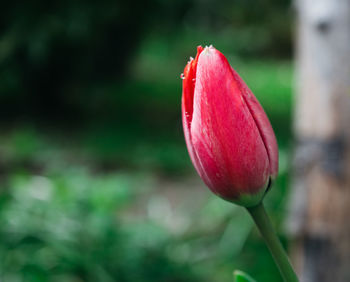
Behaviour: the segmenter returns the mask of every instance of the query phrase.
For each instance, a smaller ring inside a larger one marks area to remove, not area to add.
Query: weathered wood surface
[[[301,275],[301,280],[310,282],[319,281],[350,281],[350,0],[298,0],[296,4],[297,10],[297,31],[296,66],[297,74],[296,81],[295,120],[295,134],[296,140],[293,187],[292,191],[289,224],[289,230],[295,238],[294,260]]]

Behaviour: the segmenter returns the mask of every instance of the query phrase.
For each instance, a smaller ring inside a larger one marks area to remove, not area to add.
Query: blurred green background
[[[37,1],[23,2],[7,1],[0,10],[0,190],[0,280],[5,282],[34,281],[76,282],[85,281],[118,281],[122,282],[155,281],[175,282],[188,281],[232,281],[232,270],[241,269],[262,282],[281,281],[278,271],[252,222],[244,210],[213,196],[197,176],[189,160],[183,138],[180,109],[181,91],[180,75],[189,57],[195,55],[197,45],[213,45],[224,53],[253,91],[264,107],[276,132],[280,151],[280,175],[265,202],[285,246],[289,243],[283,233],[284,208],[288,196],[291,131],[292,65],[292,14],[290,0],[254,0],[126,1]]]

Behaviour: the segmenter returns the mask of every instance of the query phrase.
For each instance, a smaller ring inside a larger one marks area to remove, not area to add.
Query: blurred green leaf
[[[247,274],[242,271],[238,270],[235,270],[233,274],[234,278],[234,282],[256,282],[256,280],[255,280]]]

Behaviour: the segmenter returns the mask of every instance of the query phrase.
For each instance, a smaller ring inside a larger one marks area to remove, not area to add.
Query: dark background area
[[[275,222],[281,227],[288,186],[288,160],[290,155],[292,15],[290,1],[266,0],[216,1],[212,0],[180,1],[57,1],[11,2],[3,3],[0,12],[0,154],[1,193],[0,198],[0,281],[230,281],[233,269],[240,268],[261,281],[281,281],[271,258],[244,211],[211,195],[192,168],[183,139],[180,110],[181,94],[181,73],[189,57],[195,55],[197,45],[213,45],[222,52],[251,88],[264,107],[275,130],[280,148],[281,170],[276,185],[268,197],[267,204]],[[288,242],[279,228],[282,242]]]

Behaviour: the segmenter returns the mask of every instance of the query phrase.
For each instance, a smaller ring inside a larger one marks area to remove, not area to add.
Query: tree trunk
[[[350,281],[350,0],[298,0],[297,5],[298,18],[297,25],[297,84],[295,121],[296,151],[295,149],[294,175],[289,226],[296,240],[294,251],[294,260],[302,281],[314,282],[331,281]]]

